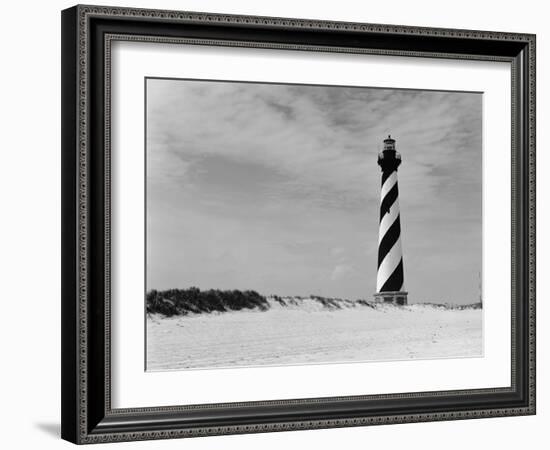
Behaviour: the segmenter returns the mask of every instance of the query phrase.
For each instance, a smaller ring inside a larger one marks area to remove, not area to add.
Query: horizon
[[[312,299],[316,297],[329,300],[341,300],[353,302],[360,302],[378,303],[372,298],[349,298],[333,296],[324,296],[316,294],[302,295],[289,295],[267,294],[249,289],[241,290],[243,289],[216,289],[218,288],[201,289],[195,286],[191,286],[186,288],[169,288],[160,290],[158,289],[150,289],[146,292],[146,296],[153,292],[162,293],[171,290],[184,291],[196,288],[203,292],[212,290],[213,291],[227,292],[236,291],[242,293],[249,291],[253,292],[267,299],[277,297],[285,299],[286,298],[290,298],[303,300],[308,299]],[[417,301],[409,302],[406,304],[421,304],[444,305],[452,306],[453,305],[472,305],[483,304],[482,298],[478,298],[477,300],[471,303],[464,303],[442,302],[438,303],[431,301]],[[392,303],[379,302],[379,303],[390,304],[397,306]]]

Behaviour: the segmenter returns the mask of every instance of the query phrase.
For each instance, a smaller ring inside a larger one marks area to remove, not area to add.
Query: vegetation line
[[[284,297],[275,295],[266,297],[253,290],[242,291],[238,290],[223,290],[213,289],[202,291],[195,286],[188,289],[171,289],[162,291],[154,290],[149,291],[146,296],[146,309],[148,314],[160,314],[167,317],[216,312],[223,312],[245,310],[252,310],[267,311],[275,305],[282,307],[295,307],[299,308],[308,302],[319,309],[328,310],[335,310],[360,307],[369,307],[375,309],[380,309],[389,306],[361,299],[353,300],[324,297],[316,295],[305,297],[300,296]],[[430,306],[435,308],[456,310],[471,309],[481,309],[481,302],[465,305],[452,305],[441,303],[426,303],[408,306],[407,308],[418,306]]]

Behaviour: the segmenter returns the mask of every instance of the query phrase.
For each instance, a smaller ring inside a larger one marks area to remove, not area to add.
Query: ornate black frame
[[[79,5],[62,12],[62,437],[75,443],[87,443],[350,426],[535,414],[535,35],[521,34],[247,16],[241,16]],[[112,409],[110,399],[110,78],[110,43],[114,40],[131,40],[320,51],[505,61],[512,65],[512,209],[511,213],[512,227],[512,385],[504,388],[342,397],[128,409]]]

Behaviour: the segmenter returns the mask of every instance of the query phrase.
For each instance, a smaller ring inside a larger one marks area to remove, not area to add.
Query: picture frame
[[[280,18],[79,5],[62,11],[62,371],[62,438],[77,444],[202,436],[479,418],[535,414],[535,35],[525,34]],[[185,42],[193,45],[287,50],[442,59],[457,61],[501,61],[511,65],[511,211],[511,300],[510,385],[476,389],[443,390],[346,396],[335,391],[330,397],[299,398],[159,406],[113,409],[111,338],[115,324],[111,323],[111,183],[115,174],[111,172],[111,45],[117,41],[128,41],[175,44]]]

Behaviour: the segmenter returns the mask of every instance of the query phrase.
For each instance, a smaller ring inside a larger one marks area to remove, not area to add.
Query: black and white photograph
[[[208,5],[90,5],[65,6],[60,15],[60,116],[51,112],[30,126],[30,107],[8,109],[26,119],[8,147],[7,157],[21,155],[30,168],[29,152],[16,150],[33,137],[42,140],[54,117],[60,118],[61,230],[61,309],[48,307],[24,317],[45,323],[21,328],[60,332],[60,358],[53,358],[55,385],[61,394],[61,438],[75,444],[106,443],[210,437],[214,446],[265,448],[332,448],[357,442],[377,448],[430,448],[429,440],[461,450],[486,446],[516,449],[537,441],[543,420],[537,416],[537,331],[536,274],[536,166],[537,44],[537,32],[545,33],[542,17],[528,3],[507,14],[495,14],[495,5],[463,4],[451,11],[400,0],[351,8],[341,4],[297,5],[293,11],[251,2],[248,12],[207,0]],[[35,233],[42,183],[32,199],[6,211],[18,228],[30,227],[25,239],[11,239],[19,252]],[[43,353],[32,346],[12,363],[18,377],[46,367]],[[16,304],[29,283],[42,284],[30,271],[29,259],[10,258],[12,265],[23,267],[24,279],[7,279],[16,289],[6,305]],[[28,184],[34,174],[16,170],[8,160],[6,173]],[[40,379],[35,397],[44,398],[53,384]],[[18,214],[31,204],[34,220],[22,221]],[[5,83],[21,102],[27,100],[15,83]],[[17,314],[8,312],[8,326],[22,326]]]
[[[314,85],[189,79],[145,78],[145,177],[146,181],[145,366],[148,371],[483,357],[482,234],[482,92],[401,89],[389,87]]]
[[[519,450],[544,448],[550,422],[550,390],[540,381],[550,377],[550,326],[550,285],[544,279],[550,265],[550,201],[544,198],[550,190],[550,134],[544,126],[550,116],[550,30],[545,2],[389,0],[383,2],[267,0],[108,0],[97,4],[34,0],[3,3],[2,44],[2,219],[2,392],[1,449],[66,450],[82,444],[93,450],[296,450]]]

